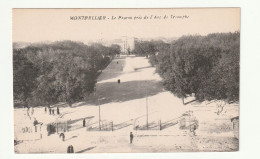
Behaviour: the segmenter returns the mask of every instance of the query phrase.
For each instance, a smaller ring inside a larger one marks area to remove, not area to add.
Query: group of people
[[[67,149],[67,153],[74,153],[74,149],[72,145],[69,145]]]
[[[55,112],[54,108],[48,107],[49,115],[55,115]],[[59,107],[58,106],[56,112],[58,116],[60,113]],[[45,113],[47,113],[47,107],[44,108]]]

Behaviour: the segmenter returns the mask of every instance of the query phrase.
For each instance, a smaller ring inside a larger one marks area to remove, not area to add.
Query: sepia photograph
[[[201,8],[113,9],[49,9],[12,8],[12,54],[13,88],[13,118],[14,154],[56,154],[79,153],[164,153],[187,152],[234,152],[239,151],[240,88],[240,8]]]

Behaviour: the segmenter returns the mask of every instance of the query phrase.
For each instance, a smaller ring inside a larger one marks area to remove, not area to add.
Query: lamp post
[[[100,101],[101,100],[106,99],[104,98],[100,98],[102,99],[98,99],[98,103],[99,111],[99,129],[101,132],[101,111],[100,104],[101,106]]]
[[[148,123],[148,97],[146,95],[146,111],[147,117],[146,121],[147,129],[147,131],[149,126]]]
[[[147,89],[145,89],[146,97],[146,123],[147,131],[149,126],[148,117],[148,100],[147,93]],[[147,83],[147,82],[148,81],[144,82]]]
[[[99,131],[101,131],[100,118],[100,103],[99,106]]]
[[[101,99],[99,99],[97,98],[99,110],[99,114],[98,112],[99,116],[99,131],[101,131],[101,125],[100,123],[101,119],[100,108],[100,104],[99,100],[103,100]],[[96,85],[94,88],[94,96],[97,97],[96,89]]]

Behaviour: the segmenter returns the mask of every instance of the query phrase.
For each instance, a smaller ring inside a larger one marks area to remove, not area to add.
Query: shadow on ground
[[[135,128],[135,130],[159,130],[159,127],[158,122],[154,121],[150,122],[149,121],[148,125],[144,124],[145,125],[137,125]]]
[[[79,151],[75,153],[82,153],[93,149],[97,146],[93,146],[95,147],[90,147]]]
[[[115,82],[99,83],[97,86],[97,91],[95,96],[91,96],[86,98],[85,101],[78,105],[72,107],[76,107],[90,104],[91,105],[100,105],[113,102],[123,102],[131,100],[143,98],[155,95],[166,90],[163,89],[162,83],[157,81],[151,81],[133,81],[125,82],[121,81],[119,85],[116,80]]]
[[[175,125],[178,124],[178,120],[174,119],[161,123],[161,130],[163,130],[170,127]]]
[[[95,117],[93,116],[87,116],[89,117],[80,118],[73,120],[68,120],[68,130],[70,131],[79,129],[84,128],[86,127],[83,127],[83,119],[85,119],[85,123],[86,121],[85,125],[89,124],[89,122]]]
[[[65,140],[66,141],[70,140],[74,138],[77,138],[79,136],[73,136]]]
[[[81,118],[73,120],[69,120],[69,124],[71,124],[75,123],[79,121],[83,121],[83,119],[88,120],[94,118],[94,116],[89,116],[87,117]]]
[[[131,100],[138,99],[155,95],[163,91],[164,91],[163,88],[162,83],[161,83],[157,81],[132,81],[126,82],[120,81],[123,83],[118,84],[117,82],[103,83],[99,84],[97,88],[96,99],[97,104],[103,104],[113,102],[122,102]]]
[[[100,130],[99,127],[99,123],[97,122],[89,124],[87,124],[87,131],[115,131],[126,128],[126,127],[133,126],[134,122],[138,121],[138,119],[145,117],[146,117],[146,113],[145,115],[142,115],[134,119],[132,119],[119,123],[115,123],[112,121],[102,120],[100,123]],[[159,125],[156,125],[155,122],[151,122],[153,123],[149,123],[149,128],[154,129],[159,129],[155,127]],[[153,113],[149,113],[148,115],[154,114],[156,112],[151,112]],[[140,123],[136,123],[136,125],[138,124]],[[139,128],[139,124],[137,127]],[[146,126],[145,129],[143,130],[146,130]]]
[[[193,103],[197,102],[197,100],[196,99],[186,102],[184,102],[184,105],[187,105]],[[196,103],[196,104],[197,104],[198,103]]]
[[[115,124],[113,130],[119,130],[127,127],[131,125],[132,125],[132,120],[130,120],[117,124]]]

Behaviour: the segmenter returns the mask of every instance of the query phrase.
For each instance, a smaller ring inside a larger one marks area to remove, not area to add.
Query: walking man
[[[134,137],[132,132],[130,132],[130,143],[131,145]]]

